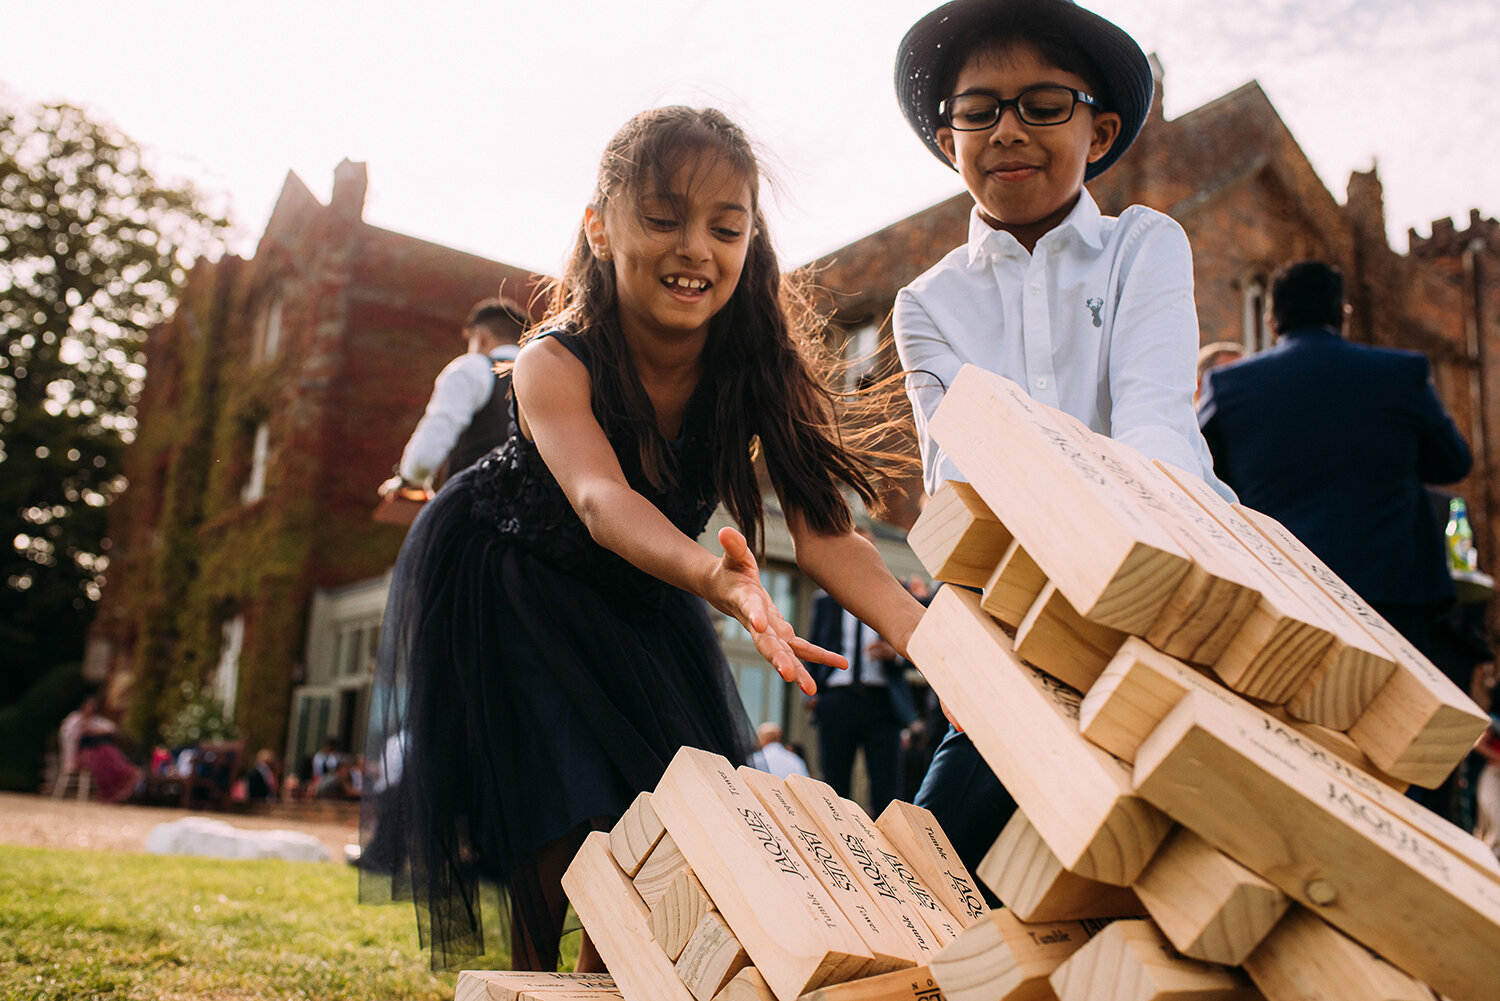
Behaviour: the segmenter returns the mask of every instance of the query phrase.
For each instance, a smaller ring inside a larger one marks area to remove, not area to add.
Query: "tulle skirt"
[[[416,519],[393,572],[383,625],[367,743],[366,805],[362,817],[362,899],[412,895],[423,944],[432,948],[433,968],[451,968],[484,951],[485,937],[514,918],[534,943],[555,940],[559,920],[556,853],[561,843],[564,864],[588,830],[606,827],[626,809],[637,793],[654,787],[674,753],[684,745],[710,749],[741,763],[754,747],[752,731],[703,601],[673,588],[655,608],[627,593],[611,594],[548,563],[543,546],[520,543],[474,517],[472,474],[468,471],[448,483]],[[478,891],[487,882],[499,888],[498,907],[480,903],[497,899]],[[549,844],[549,862],[538,867],[538,851]]]

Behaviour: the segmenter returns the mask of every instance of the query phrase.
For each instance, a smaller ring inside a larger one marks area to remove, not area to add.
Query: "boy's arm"
[[[1185,233],[1175,221],[1156,214],[1137,223],[1144,229],[1122,274],[1112,330],[1108,372],[1111,413],[1110,436],[1152,457],[1196,473],[1222,494],[1233,495],[1213,474],[1211,455],[1200,431],[1193,403],[1199,335],[1194,299],[1191,253]]]
[[[929,435],[928,424],[962,365],[961,360],[923,307],[907,289],[898,292],[893,312],[894,340],[906,379],[907,394],[911,402],[922,464],[925,490],[929,495],[936,492],[945,479],[966,479]]]

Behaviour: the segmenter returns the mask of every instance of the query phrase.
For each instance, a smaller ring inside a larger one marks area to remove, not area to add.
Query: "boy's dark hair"
[[[1097,64],[1074,38],[1061,32],[1056,24],[1023,14],[1000,23],[987,25],[979,31],[965,37],[963,43],[948,55],[942,67],[940,92],[943,99],[952,96],[957,78],[970,59],[979,53],[1002,55],[1019,48],[1030,47],[1045,61],[1058,69],[1078,76],[1086,82],[1090,94],[1101,102],[1100,111],[1116,110]]]
[[[1270,296],[1271,319],[1274,330],[1279,333],[1305,326],[1321,325],[1341,329],[1344,316],[1344,281],[1342,273],[1338,268],[1321,261],[1308,260],[1293,263],[1281,268],[1273,278]]]
[[[737,287],[727,304],[711,319],[703,354],[704,378],[710,380],[717,398],[713,448],[714,488],[755,552],[762,534],[763,507],[754,459],[763,455],[772,482],[786,504],[798,511],[815,530],[826,533],[848,532],[853,520],[839,484],[850,487],[868,506],[877,504],[876,471],[869,457],[842,441],[826,376],[807,361],[821,324],[795,281],[784,283],[758,198],[761,171],[747,135],[719,111],[676,106],[649,110],[630,120],[605,148],[591,204],[593,210],[639,211],[640,200],[668,191],[674,172],[686,165],[695,176],[716,161],[726,163],[744,177],[752,196],[750,245]],[[582,225],[564,274],[555,284],[545,326],[570,329],[590,347],[593,413],[617,447],[636,448],[646,479],[659,490],[675,480],[674,463],[658,429],[655,410],[637,374],[620,326],[614,267],[595,258]]]
[[[487,298],[475,304],[471,309],[463,325],[464,332],[475,327],[482,327],[500,340],[511,343],[516,342],[529,323],[529,319],[519,307],[510,301],[498,298]]]

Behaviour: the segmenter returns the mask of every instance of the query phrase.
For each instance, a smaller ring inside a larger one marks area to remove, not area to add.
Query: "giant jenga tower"
[[[1483,844],[1403,796],[1407,784],[1438,785],[1471,748],[1488,718],[1277,522],[1224,501],[1193,476],[1155,463],[1033,400],[1001,376],[964,368],[932,422],[932,434],[967,477],[931,498],[909,541],[942,588],[910,641],[909,654],[1021,807],[975,874],[1006,906],[991,913],[932,815],[895,802],[875,821],[819,781],[778,779],[693,748],[679,752],[656,790],[642,794],[610,834],[591,835],[563,883],[614,979],[466,972],[458,985],[461,1001],[1023,1001],[1428,1001],[1500,999],[1500,864]]]

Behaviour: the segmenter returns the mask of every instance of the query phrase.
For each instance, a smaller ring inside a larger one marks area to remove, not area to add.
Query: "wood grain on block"
[[[1012,629],[1016,628],[1024,618],[1047,583],[1045,575],[1017,541],[1013,541],[1007,548],[991,575],[983,584],[981,606],[984,610]]]
[[[1054,997],[1048,977],[1105,926],[1106,922],[1082,921],[1023,923],[1008,908],[991,912],[989,918],[969,928],[934,959],[930,968],[947,1001],[1045,1001]]]
[[[982,587],[1012,539],[1011,533],[998,521],[971,485],[960,481],[947,481],[928,501],[908,534],[907,544],[935,580],[973,587]]]
[[[746,966],[736,973],[714,998],[714,1001],[774,1001],[775,996],[771,991],[764,978],[754,966]]]
[[[747,954],[727,923],[717,911],[709,911],[703,915],[676,962],[676,972],[697,1001],[710,1001],[730,979],[749,963]]]
[[[1126,637],[1126,633],[1084,619],[1050,581],[1042,589],[1033,605],[1017,627],[1014,642],[1015,651],[1024,660],[1066,684],[1083,691],[1090,687]]]
[[[1148,920],[1127,919],[1111,923],[1056,969],[1049,979],[1059,1001],[1097,1001],[1103,997],[1115,1001],[1167,1001],[1171,999],[1191,999],[1195,1001],[1255,1001],[1260,997],[1241,971],[1181,956]]]
[[[688,863],[672,837],[668,833],[660,839],[642,864],[633,880],[635,888],[650,909],[654,910],[678,874],[689,869]]]
[[[872,954],[818,880],[785,841],[755,795],[741,782],[726,757],[685,747],[675,755],[654,792],[654,804],[659,816],[714,902],[779,1000],[790,1001],[809,989],[862,976],[873,962]]]
[[[661,950],[650,944],[649,910],[609,851],[609,836],[603,832],[590,833],[563,876],[561,885],[626,1001],[688,1001],[692,997],[675,972],[674,965]]]
[[[1238,508],[1279,549],[1364,626],[1394,658],[1397,667],[1347,732],[1383,771],[1402,780],[1429,787],[1437,787],[1467,754],[1488,724],[1488,717],[1472,700],[1334,574],[1299,540],[1271,517],[1247,508]]]
[[[1209,515],[1254,554],[1269,576],[1306,604],[1333,639],[1300,687],[1284,701],[1295,708],[1300,718],[1344,730],[1369,703],[1396,667],[1391,654],[1355,621],[1335,599],[1310,581],[1303,571],[1244,517],[1243,511],[1217,495],[1195,476],[1158,461],[1156,466],[1164,475],[1183,488]]]
[[[707,893],[690,869],[684,868],[674,878],[652,909],[650,921],[654,937],[665,953],[674,961],[678,959],[704,915],[715,909]]]
[[[1180,548],[1097,463],[1056,420],[1049,408],[1030,400],[1018,386],[1003,377],[967,364],[958,374],[929,426],[934,438],[958,466],[995,515],[1025,547],[1027,552],[1080,612],[1092,620],[1126,631],[1141,632],[1150,626],[1191,564]]]
[[[627,874],[633,878],[664,833],[664,829],[651,804],[651,793],[642,791],[609,833],[610,849],[616,861]]]
[[[930,937],[911,934],[905,926],[892,919],[848,868],[830,834],[809,815],[777,776],[742,765],[738,775],[759,799],[790,845],[795,849],[863,939],[874,957],[868,974],[876,975],[925,963],[935,949]]]
[[[1181,826],[1175,830],[1137,880],[1134,889],[1158,928],[1182,954],[1197,959],[1237,967],[1268,934],[1291,904],[1282,891]]]
[[[1185,493],[1135,449],[1084,429],[1085,444],[1094,449],[1102,466],[1117,477],[1150,515],[1166,529],[1194,563],[1145,635],[1155,646],[1196,663],[1217,663],[1260,603],[1256,561]],[[1244,672],[1255,677],[1274,676],[1286,659],[1297,656],[1314,637],[1302,636],[1293,644],[1280,634],[1268,633],[1253,656],[1266,662],[1247,661]],[[1284,630],[1293,624],[1278,623]]]
[[[1342,777],[1286,752],[1287,744],[1203,692],[1193,692],[1173,710],[1137,753],[1136,776],[1139,791],[1184,825],[1386,959],[1458,1001],[1493,998],[1495,970],[1500,970],[1500,883],[1460,861],[1416,827],[1375,804]]]
[[[866,842],[874,847],[881,859],[941,944],[949,942],[963,930],[965,923],[953,915],[928,885],[920,870],[909,862],[878,827],[859,804],[849,799],[840,799],[840,803]]]
[[[943,1001],[943,994],[926,965],[822,988],[804,995],[799,1001]]]
[[[808,777],[793,775],[786,780],[786,788],[800,809],[826,836],[845,872],[849,873],[886,915],[889,922],[900,928],[923,947],[924,961],[946,944],[946,939],[933,931],[908,889],[885,862],[877,846],[869,841],[830,785]]]
[[[1072,873],[1065,869],[1021,811],[1016,810],[980,864],[976,874],[1015,916],[1027,922],[1134,916],[1145,915],[1144,907],[1132,889],[1103,883]]]
[[[966,926],[982,920],[989,911],[973,877],[968,871],[935,816],[927,809],[894,799],[874,822],[876,826],[900,855],[920,874],[930,890],[936,895],[948,912]]]
[[[1404,794],[1411,784],[1385,774],[1346,733],[1295,718],[1284,707],[1265,704],[1256,704],[1262,711],[1299,732],[1356,769],[1379,781],[1396,792]]]
[[[1303,908],[1294,906],[1255,952],[1243,963],[1246,973],[1268,1001],[1435,1001],[1433,993],[1425,986]]]
[[[1212,698],[1253,729],[1268,736],[1283,748],[1283,753],[1346,782],[1375,805],[1416,826],[1461,861],[1495,879],[1500,879],[1500,866],[1491,850],[1476,838],[1392,789],[1386,776],[1373,776],[1362,769],[1347,745],[1310,724],[1282,719],[1245,701],[1184,664],[1135,639],[1127,641],[1083,702],[1079,721],[1084,734],[1125,761],[1135,761],[1141,743],[1189,692],[1198,692]]]
[[[600,1001],[614,1001],[623,997],[612,976],[605,974],[510,971],[462,971],[458,978],[455,995],[456,1001],[549,1001],[587,997],[596,998]]]
[[[997,623],[979,609],[978,596],[954,587],[939,590],[909,642],[909,655],[933,688],[959,716],[975,746],[1065,868],[1086,877],[1118,885],[1130,885],[1171,827],[1170,821],[1132,792],[1129,766],[1084,739],[1078,728],[1078,693],[1029,667],[1016,656],[1010,640]]]

